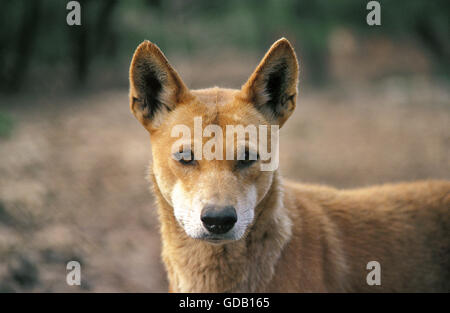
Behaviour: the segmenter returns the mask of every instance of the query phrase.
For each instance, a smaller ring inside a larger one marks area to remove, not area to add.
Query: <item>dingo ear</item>
[[[295,109],[296,101],[298,78],[298,62],[294,50],[287,39],[283,38],[275,42],[271,47],[249,79],[242,88],[242,95],[248,101],[253,103],[259,111],[265,115],[269,122],[277,124],[281,127]]]
[[[171,67],[166,58],[159,48],[154,44],[148,41],[144,41],[137,48],[132,59],[130,70],[130,106],[131,110],[138,120],[150,131],[156,129],[161,123],[165,114],[173,110],[176,105],[187,100],[190,96],[189,91],[175,70]]]

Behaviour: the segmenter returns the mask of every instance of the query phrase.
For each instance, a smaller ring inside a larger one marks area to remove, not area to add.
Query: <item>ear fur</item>
[[[173,110],[175,106],[187,100],[190,96],[189,91],[177,73],[171,66],[161,50],[154,44],[149,41],[143,41],[137,48],[132,59],[129,76],[130,82],[130,106],[131,110],[138,120],[150,131],[155,129],[160,125],[165,114]]]
[[[264,114],[271,123],[279,124],[280,128],[288,118],[294,111],[296,104],[298,77],[298,62],[294,51],[291,45],[287,39],[281,38],[273,44],[248,80],[241,89],[241,93],[246,100],[254,104],[257,109]]]

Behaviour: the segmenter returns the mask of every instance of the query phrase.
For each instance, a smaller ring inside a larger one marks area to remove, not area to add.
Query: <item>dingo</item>
[[[194,119],[202,117],[201,128],[214,125],[222,130],[218,137],[224,136],[227,125],[282,126],[293,112],[296,104],[298,76],[298,64],[292,45],[284,38],[274,43],[254,72],[240,90],[216,88],[190,91],[156,45],[147,40],[139,45],[132,59],[130,71],[130,109],[151,135],[153,160],[151,177],[157,202],[162,236],[162,256],[168,272],[169,290],[175,292],[283,292],[450,291],[450,181],[431,181],[390,185],[354,190],[337,190],[329,187],[300,184],[282,181],[276,169],[267,171],[261,170],[261,165],[270,161],[261,159],[257,148],[246,141],[250,136],[226,138],[213,148],[208,144],[211,154],[226,148],[226,142],[232,142],[234,158],[202,158],[203,149],[195,149],[195,141],[201,140],[205,147],[212,134],[212,130],[200,137],[181,140],[171,131],[180,124],[194,133]],[[370,264],[379,264],[377,283],[369,285]],[[274,138],[268,129],[269,136],[258,138],[270,145]]]

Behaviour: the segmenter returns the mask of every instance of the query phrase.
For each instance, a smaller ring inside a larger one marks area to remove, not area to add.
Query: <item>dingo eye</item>
[[[193,165],[197,162],[196,161],[194,158],[193,152],[189,150],[186,151],[176,152],[173,156],[175,160],[184,165]]]
[[[246,150],[244,158],[242,160],[238,160],[236,164],[236,167],[239,169],[247,168],[251,166],[253,164],[259,159],[259,155],[256,153]]]

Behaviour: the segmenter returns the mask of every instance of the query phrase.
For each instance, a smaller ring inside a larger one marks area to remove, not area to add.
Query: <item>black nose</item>
[[[212,233],[217,234],[223,234],[229,231],[233,227],[237,220],[237,217],[235,208],[231,206],[224,206],[206,205],[202,210],[201,215],[201,219],[206,229]]]

